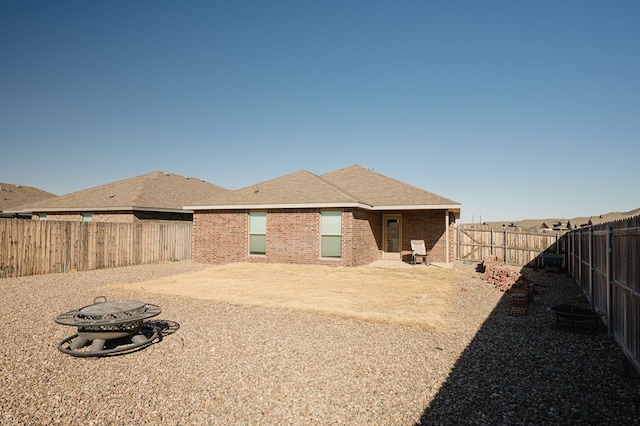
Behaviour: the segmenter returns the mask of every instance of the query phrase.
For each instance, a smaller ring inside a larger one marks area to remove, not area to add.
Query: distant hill
[[[0,183],[0,212],[7,211],[24,204],[42,200],[56,196],[56,195],[33,187],[6,183]]]
[[[595,216],[576,217],[571,219],[548,218],[544,219],[527,219],[519,221],[487,222],[483,222],[482,225],[487,225],[495,228],[510,227],[522,229],[553,230],[562,231],[576,229],[587,226],[610,222],[640,215],[640,208],[625,212],[612,212]],[[464,224],[468,226],[473,224]]]

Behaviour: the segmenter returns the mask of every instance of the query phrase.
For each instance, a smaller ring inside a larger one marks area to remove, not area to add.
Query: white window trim
[[[343,237],[343,214],[342,210],[321,210],[319,215],[320,227],[320,234],[319,243],[320,245],[319,250],[319,254],[321,259],[326,260],[341,261],[343,257],[342,247]],[[330,213],[328,212],[339,213],[340,221],[340,233],[324,233],[322,227],[322,214],[325,213]],[[340,256],[322,256],[323,251],[322,242],[324,236],[340,236]]]
[[[267,211],[252,211],[248,213],[248,256],[266,256],[266,221]],[[260,213],[264,214],[265,220],[265,225],[264,233],[260,233],[252,232],[251,227],[251,218],[252,214],[258,214]],[[265,238],[265,249],[264,253],[252,253],[251,248],[251,237],[254,235],[263,235]]]

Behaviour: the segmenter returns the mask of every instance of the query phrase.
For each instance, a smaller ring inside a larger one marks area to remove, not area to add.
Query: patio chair
[[[412,265],[414,265],[418,262],[427,265],[429,264],[429,253],[426,249],[425,240],[411,240],[412,256]]]

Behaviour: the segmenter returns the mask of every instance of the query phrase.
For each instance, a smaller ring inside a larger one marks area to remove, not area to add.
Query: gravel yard
[[[474,265],[455,264],[462,273],[453,286],[447,320],[452,327],[445,332],[395,323],[376,322],[275,307],[247,306],[172,295],[138,292],[133,294],[105,285],[130,283],[203,270],[211,266],[188,262],[176,262],[104,270],[7,279],[0,279],[0,425],[94,425],[359,424],[373,425],[498,424],[511,425],[530,424],[640,424],[640,411],[636,405],[640,382],[633,370],[626,368],[622,353],[602,328],[597,332],[580,328],[575,331],[558,327],[545,308],[575,297],[578,290],[567,277],[528,270],[525,274],[540,290],[525,317],[509,317],[510,299],[482,279]],[[105,294],[111,300],[139,300],[160,305],[164,311],[155,319],[171,326],[162,340],[138,352],[93,360],[71,357],[56,350],[58,342],[76,332],[53,321],[58,314],[90,304],[96,296]]]

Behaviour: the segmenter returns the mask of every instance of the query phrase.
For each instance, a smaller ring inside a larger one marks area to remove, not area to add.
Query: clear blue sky
[[[515,1],[371,1],[341,0],[295,1],[56,1],[0,0],[0,182],[33,186],[59,195],[159,170],[200,178],[226,188],[239,188],[304,169],[320,175],[355,163],[462,203],[462,222],[584,216],[640,208],[640,1]]]

